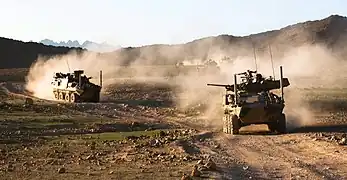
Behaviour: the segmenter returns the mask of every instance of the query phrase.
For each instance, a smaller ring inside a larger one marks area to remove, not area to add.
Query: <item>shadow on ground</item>
[[[131,106],[139,106],[156,107],[162,107],[166,108],[170,107],[174,107],[174,102],[169,100],[156,100],[152,99],[146,100],[134,100],[130,99],[128,100],[102,100],[101,103],[108,103],[121,104],[125,104]]]
[[[267,135],[279,135],[279,133],[275,132],[268,131],[270,130],[268,129],[267,125],[263,124],[259,124],[257,125],[251,125],[242,127],[239,132],[239,135],[262,135],[260,136]]]
[[[343,133],[347,133],[347,124],[339,124],[337,125],[317,125],[305,126],[297,128],[295,128],[289,131],[289,133],[301,133],[318,132],[328,132]]]
[[[267,131],[240,131],[239,135],[262,135],[260,136],[269,135],[279,135],[279,133]]]
[[[288,129],[286,134],[303,133],[314,133],[321,132],[340,133],[347,133],[347,124],[341,124],[337,125],[314,125],[306,126],[295,128]],[[249,131],[251,130],[248,130],[244,131],[240,131],[240,135],[280,135],[280,133],[267,131],[265,130],[255,130]]]
[[[21,143],[29,142],[33,142],[48,136],[73,135],[92,134],[110,132],[132,132],[149,131],[163,129],[169,129],[176,128],[171,125],[163,123],[158,124],[152,123],[128,122],[106,122],[102,123],[98,120],[94,121],[77,120],[61,121],[54,122],[24,121],[14,120],[0,121],[0,144]]]

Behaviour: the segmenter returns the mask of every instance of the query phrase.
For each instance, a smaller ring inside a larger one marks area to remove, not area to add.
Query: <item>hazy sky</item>
[[[137,46],[149,44],[161,44],[184,43],[198,38],[223,34],[239,35],[246,35],[279,28],[302,21],[321,19],[333,14],[347,16],[347,0],[341,0],[226,0],[58,0],[0,0],[0,19],[1,23],[0,36],[27,41],[39,41],[46,38],[56,41],[77,40],[81,42],[88,40],[99,42],[106,41],[114,45],[129,46]]]

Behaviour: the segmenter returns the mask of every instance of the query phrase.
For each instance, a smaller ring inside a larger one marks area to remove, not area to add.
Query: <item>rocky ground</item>
[[[200,107],[194,107],[188,110],[183,110],[176,108],[170,98],[176,92],[174,88],[151,83],[123,84],[108,87],[104,91],[101,103],[88,103],[70,104],[53,102],[32,97],[34,103],[26,102],[27,95],[24,90],[23,77],[17,77],[8,70],[2,70],[0,90],[0,176],[4,179],[347,179],[347,163],[346,132],[347,128],[344,111],[347,106],[341,99],[345,98],[343,91],[339,91],[342,96],[332,98],[323,93],[314,96],[311,103],[317,110],[315,124],[303,127],[292,129],[288,134],[280,135],[269,133],[266,126],[253,126],[241,128],[241,134],[236,136],[223,134],[220,126],[205,122],[201,117]],[[215,124],[220,124],[220,118],[216,116]],[[20,74],[26,70],[17,70]]]

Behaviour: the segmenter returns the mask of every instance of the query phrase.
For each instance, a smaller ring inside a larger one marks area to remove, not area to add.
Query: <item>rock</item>
[[[182,133],[182,135],[187,135],[188,134],[188,130],[183,130]]]
[[[94,155],[88,155],[86,158],[86,160],[89,160],[94,159]]]
[[[204,166],[199,166],[198,169],[200,171],[204,171],[209,170]]]
[[[188,157],[186,156],[185,156],[181,159],[184,161],[188,161]]]
[[[155,147],[155,146],[159,146],[160,145],[160,141],[156,139],[154,139],[149,142],[150,146]]]
[[[90,145],[90,149],[93,150],[95,150],[96,143],[93,141]]]
[[[164,131],[160,131],[159,134],[160,137],[162,137],[166,136],[166,133]]]
[[[194,177],[198,177],[202,174],[195,166],[191,173],[191,176]]]
[[[7,164],[6,167],[6,171],[10,172],[14,171],[14,168],[12,164]]]
[[[347,143],[347,142],[346,138],[342,138],[339,142],[339,145],[346,145]]]
[[[58,169],[58,173],[65,173],[66,171],[67,170],[63,167]]]
[[[216,164],[211,160],[209,160],[204,166],[209,170],[216,170],[217,168]]]
[[[131,125],[133,127],[139,126],[139,123],[137,122],[132,122]]]
[[[321,133],[319,133],[315,136],[322,137],[323,137],[323,134]]]
[[[154,129],[151,127],[148,128],[144,131],[150,131]]]
[[[33,99],[30,98],[26,98],[25,101],[25,105],[33,105]]]
[[[171,154],[169,159],[172,160],[176,158],[176,155],[173,154],[172,156]]]
[[[186,175],[182,176],[181,180],[191,180],[193,179],[189,176]]]

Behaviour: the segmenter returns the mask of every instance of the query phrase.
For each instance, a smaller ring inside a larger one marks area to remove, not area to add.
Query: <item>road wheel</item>
[[[277,127],[277,131],[280,133],[286,133],[286,119],[285,114],[281,114],[279,117]]]
[[[232,126],[232,134],[239,134],[240,125],[240,121],[238,117],[235,115],[233,116],[232,117],[232,124],[231,122]]]
[[[236,115],[224,114],[223,121],[223,132],[227,134],[239,134],[240,124],[240,122],[237,116]]]
[[[58,100],[59,99],[59,95],[58,92],[54,92],[54,96],[55,100]]]
[[[72,93],[70,96],[70,102],[75,102],[73,103],[78,102],[79,98],[79,97],[76,93]]]
[[[64,96],[62,92],[60,92],[59,95],[59,100],[64,100]]]
[[[75,93],[71,93],[70,96],[70,101],[72,102],[76,102]]]
[[[66,102],[70,102],[70,95],[68,94],[65,95],[65,100]]]
[[[96,93],[95,96],[94,100],[96,104],[97,103],[100,101],[100,95]]]
[[[228,114],[224,114],[223,119],[223,132],[227,134],[231,134],[231,126],[230,115]]]
[[[269,123],[266,125],[268,125],[268,129],[272,132],[275,132],[277,130],[278,122],[276,119],[271,119]]]

